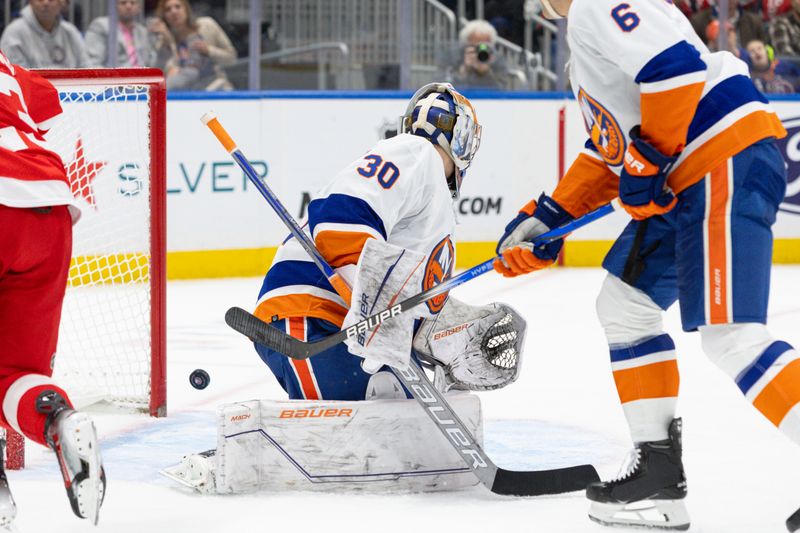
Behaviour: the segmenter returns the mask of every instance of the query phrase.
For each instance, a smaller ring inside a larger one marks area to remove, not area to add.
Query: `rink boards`
[[[310,195],[352,160],[361,157],[387,130],[396,128],[397,118],[404,110],[409,93],[273,92],[256,93],[170,94],[167,125],[168,274],[171,279],[259,275],[265,271],[278,244],[286,237],[286,229],[199,120],[202,114],[212,109],[290,212],[298,219],[304,218]],[[490,257],[505,224],[527,200],[553,188],[562,169],[577,155],[587,137],[576,101],[559,93],[470,93],[484,131],[480,151],[464,182],[461,199],[454,204],[460,221],[456,234],[458,265],[465,268]],[[784,98],[773,103],[790,134],[780,145],[789,166],[789,189],[776,228],[775,262],[800,263],[800,98]],[[598,265],[627,218],[618,213],[573,234],[566,249],[566,265]]]

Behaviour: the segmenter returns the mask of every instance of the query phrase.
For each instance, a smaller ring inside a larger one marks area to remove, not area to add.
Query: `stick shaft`
[[[270,188],[260,177],[244,154],[216,117],[208,114],[202,118],[205,123],[260,193],[291,232],[335,289],[348,305],[351,299],[351,290],[344,280],[332,269],[319,252],[311,239],[303,230],[300,225],[285,208]]]

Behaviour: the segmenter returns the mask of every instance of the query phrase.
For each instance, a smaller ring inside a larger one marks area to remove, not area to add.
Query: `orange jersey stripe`
[[[332,268],[336,268],[357,263],[366,240],[374,237],[368,233],[356,232],[344,232],[332,230],[325,230],[318,233],[315,238],[315,242],[319,251]]]
[[[728,235],[730,223],[728,213],[730,194],[730,174],[728,160],[711,172],[709,176],[708,193],[708,210],[705,238],[707,242],[708,257],[706,266],[707,270],[706,275],[708,280],[707,289],[709,316],[705,318],[712,324],[728,324],[732,318],[728,316],[728,291],[729,275],[728,268],[729,242]]]
[[[702,179],[705,175],[728,159],[756,142],[770,137],[781,138],[786,137],[786,131],[777,116],[773,113],[759,110],[742,118],[697,149],[676,167],[670,174],[668,178],[668,184],[675,194],[679,193]]]
[[[795,359],[788,364],[770,381],[754,400],[753,404],[772,424],[779,426],[786,415],[800,400],[800,359]]]
[[[603,161],[582,153],[576,159],[558,185],[551,196],[557,203],[574,217],[579,217],[607,203],[618,195],[619,183],[618,177],[609,169]]]
[[[347,312],[346,308],[330,300],[307,294],[290,294],[270,298],[260,303],[254,313],[255,316],[268,323],[275,319],[284,319],[294,317],[312,317],[322,319],[341,327]]]
[[[641,94],[641,136],[663,154],[673,155],[682,151],[685,146],[689,127],[694,116],[704,88],[704,83],[696,83],[661,92]]]
[[[622,404],[637,400],[676,397],[679,389],[679,374],[676,360],[670,360],[632,368],[615,371],[613,374],[620,400]]]

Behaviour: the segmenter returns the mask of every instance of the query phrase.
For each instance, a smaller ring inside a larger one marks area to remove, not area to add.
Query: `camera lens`
[[[491,60],[492,50],[489,44],[481,43],[476,47],[477,59],[481,62],[487,62]]]

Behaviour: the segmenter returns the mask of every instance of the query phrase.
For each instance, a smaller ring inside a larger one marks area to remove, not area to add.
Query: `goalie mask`
[[[461,184],[466,170],[470,165],[480,145],[481,129],[471,103],[448,83],[431,83],[420,88],[411,99],[404,114],[401,118],[400,133],[409,133],[427,138],[434,144],[443,148],[453,161],[456,167],[453,178],[448,177],[448,185],[455,199],[459,196]]]

